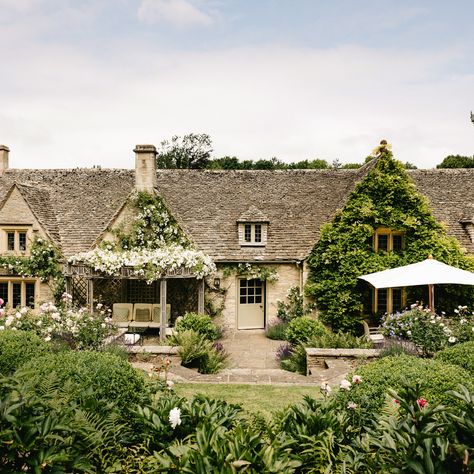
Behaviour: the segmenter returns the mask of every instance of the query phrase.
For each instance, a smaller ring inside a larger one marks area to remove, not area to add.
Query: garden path
[[[264,330],[247,330],[230,332],[219,341],[229,355],[228,367],[219,373],[210,375],[199,374],[194,370],[182,367],[177,359],[173,361],[168,378],[177,381],[212,383],[277,384],[312,385],[319,385],[323,380],[333,384],[340,382],[351,369],[347,366],[340,366],[329,369],[322,369],[308,377],[280,369],[276,356],[276,351],[283,341],[276,341],[267,338]],[[153,363],[135,363],[134,365],[148,371],[153,371]]]

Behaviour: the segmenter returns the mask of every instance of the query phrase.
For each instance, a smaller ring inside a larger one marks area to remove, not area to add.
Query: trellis
[[[101,302],[110,306],[118,302],[125,302],[131,297],[126,291],[124,283],[134,281],[140,284],[145,283],[145,278],[137,276],[133,267],[122,267],[119,275],[108,276],[85,265],[77,264],[66,264],[63,269],[66,280],[67,292],[71,294],[75,303],[87,307],[93,312],[94,300],[99,297]],[[197,307],[199,313],[204,313],[204,299],[205,283],[204,279],[199,279],[188,269],[183,267],[174,271],[166,273],[162,278],[152,283],[146,298],[155,300],[149,302],[159,302],[161,306],[161,317],[160,334],[164,335],[169,322],[167,321],[166,306],[170,299],[176,301],[185,301],[188,307]],[[171,319],[175,318],[178,314],[172,313]],[[172,309],[177,305],[172,305]]]

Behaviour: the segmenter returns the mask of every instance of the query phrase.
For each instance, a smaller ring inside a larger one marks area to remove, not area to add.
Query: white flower
[[[332,389],[331,388],[327,381],[323,381],[320,386],[321,390],[327,394],[331,393]]]
[[[459,312],[459,310],[458,309],[454,309],[454,311],[457,315]]]
[[[22,314],[19,312],[16,312],[15,316],[18,320],[19,319],[22,317]]]
[[[21,307],[20,313],[22,314],[26,314],[28,312],[28,308],[27,307],[23,307],[22,309]]]
[[[468,321],[467,320],[463,318],[459,320],[460,324],[464,324]]]
[[[101,328],[106,328],[106,324],[105,323],[101,323]]]
[[[43,339],[47,342],[49,342],[51,340],[51,336],[47,336]]]
[[[357,404],[353,402],[349,402],[347,406],[348,409],[355,409],[359,406]]]
[[[351,384],[352,383],[345,379],[340,382],[340,388],[344,390],[350,390]]]
[[[450,343],[454,343],[456,342],[456,338],[454,336],[450,336],[452,337],[449,337],[448,342]]]
[[[5,328],[6,327],[2,325],[1,327],[0,325],[0,330],[4,330]]]
[[[16,327],[12,327],[12,330],[16,331],[18,329]]]
[[[103,304],[102,303],[98,303],[96,306],[96,307],[99,311],[103,306]]]
[[[167,380],[166,383],[168,389],[171,390],[172,390],[174,386],[174,382],[170,380]]]
[[[409,335],[409,337],[412,333],[409,329],[407,332],[407,335]]]
[[[362,377],[359,375],[354,375],[352,378],[352,383],[355,384],[360,384],[362,380]]]
[[[181,410],[176,407],[169,411],[169,421],[172,428],[175,429],[177,425],[180,425],[182,421],[180,416],[181,414]]]

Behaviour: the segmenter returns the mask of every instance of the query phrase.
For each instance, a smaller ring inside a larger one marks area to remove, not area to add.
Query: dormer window
[[[265,246],[267,241],[268,219],[261,211],[254,206],[252,206],[242,214],[237,221],[239,242],[241,246]]]
[[[253,224],[247,222],[244,226],[244,237],[245,243],[250,244],[255,244],[260,245],[262,242],[262,224],[257,223]]]

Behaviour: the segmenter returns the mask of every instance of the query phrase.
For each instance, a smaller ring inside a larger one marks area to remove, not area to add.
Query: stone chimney
[[[8,169],[9,167],[9,151],[10,151],[8,147],[4,145],[0,145],[0,174],[2,174],[4,170]]]
[[[153,145],[136,145],[134,150],[136,159],[135,166],[135,187],[137,191],[145,191],[151,193],[153,193],[157,185],[156,168],[156,147]]]

